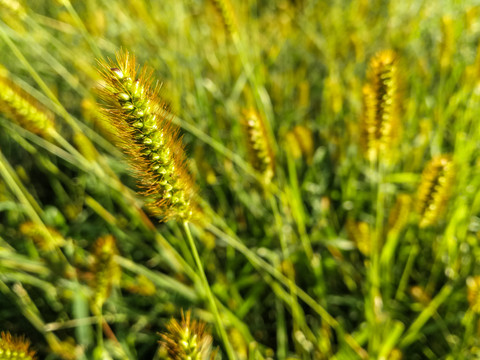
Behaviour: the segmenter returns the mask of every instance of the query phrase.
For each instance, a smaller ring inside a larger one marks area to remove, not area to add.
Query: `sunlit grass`
[[[174,358],[173,352],[237,359],[474,359],[480,356],[478,305],[480,182],[479,153],[480,117],[480,7],[471,2],[437,1],[261,1],[206,0],[198,1],[0,0],[0,331],[27,336],[40,359],[149,359]],[[109,79],[98,75],[99,62],[122,50],[135,55],[138,63],[154,69],[150,79],[162,87],[158,96],[169,105],[172,123],[180,128],[186,150],[188,172],[194,174],[198,218],[190,224],[184,216],[162,223],[137,186],[142,173],[131,169],[132,160],[119,151],[117,130],[100,110],[98,93]],[[204,352],[188,331],[190,320],[182,322],[182,315],[191,309],[192,324],[206,324]],[[46,132],[38,130],[42,113],[55,115]],[[171,330],[178,330],[165,346],[158,342]],[[170,340],[180,337],[186,342],[177,347]],[[207,350],[212,333],[214,351]],[[385,54],[395,54],[393,64]]]

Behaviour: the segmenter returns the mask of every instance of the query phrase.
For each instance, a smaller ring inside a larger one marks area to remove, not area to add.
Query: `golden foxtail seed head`
[[[92,287],[94,291],[93,308],[94,312],[99,311],[109,296],[113,287],[119,283],[121,272],[119,265],[116,263],[114,258],[118,253],[114,236],[106,235],[96,240],[93,251],[94,261],[92,271],[94,274],[94,279]]]
[[[189,310],[184,316],[182,311],[182,320],[180,324],[176,319],[172,319],[167,325],[167,332],[160,335],[164,339],[159,342],[166,348],[171,360],[206,360],[211,358],[212,352],[212,337],[205,329],[205,324],[197,321],[191,321],[191,314]]]
[[[255,110],[248,110],[244,111],[243,124],[247,139],[247,145],[251,161],[253,168],[261,174],[265,183],[266,184],[270,183],[274,175],[274,157],[272,148],[269,140],[264,121]]]
[[[478,276],[470,277],[467,280],[467,298],[469,302],[470,306],[471,309],[475,312],[480,314],[480,276],[476,275]]]
[[[30,349],[30,342],[23,337],[16,337],[7,332],[1,332],[0,337],[0,360],[35,360],[35,351]]]
[[[3,76],[0,76],[0,112],[13,121],[22,127],[36,134],[45,138],[49,138],[51,136],[51,132],[54,128],[53,115],[49,112],[41,107],[35,100],[16,85],[9,79]]]
[[[437,222],[444,213],[453,185],[454,179],[454,165],[449,156],[441,155],[434,158],[428,163],[423,172],[417,195],[417,210],[420,215],[420,221],[419,226],[422,228],[430,226]]]
[[[187,168],[185,153],[180,135],[177,127],[172,124],[169,109],[159,98],[159,84],[153,85],[151,81],[151,71],[145,68],[138,72],[134,57],[127,52],[121,52],[117,54],[116,63],[111,62],[102,62],[100,72],[106,84],[101,91],[101,96],[107,105],[103,108],[103,112],[108,120],[116,127],[120,145],[129,157],[143,190],[143,194],[147,196],[149,208],[163,219],[178,218],[182,220],[187,220],[191,218],[195,209],[194,202],[195,194],[192,177]]]
[[[285,145],[288,150],[294,159],[298,159],[303,156],[306,160],[308,164],[311,164],[315,150],[314,145],[314,139],[312,131],[308,127],[300,125],[297,125],[285,135]]]
[[[370,161],[374,161],[378,159],[387,160],[389,157],[391,148],[397,140],[399,129],[399,107],[398,84],[398,69],[397,65],[396,54],[390,50],[378,52],[371,60],[367,76],[368,80],[363,89],[363,113],[361,121],[361,145],[366,156]]]
[[[349,220],[346,225],[347,231],[349,236],[355,243],[360,252],[365,256],[370,256],[371,246],[372,231],[368,223],[364,222],[357,222]]]
[[[228,32],[232,36],[237,33],[238,25],[234,13],[232,5],[229,0],[212,0],[213,3],[220,15],[224,24],[225,28]]]
[[[388,222],[388,231],[397,233],[401,231],[408,222],[409,216],[411,212],[412,204],[412,196],[405,194],[399,194],[393,207],[389,215]]]

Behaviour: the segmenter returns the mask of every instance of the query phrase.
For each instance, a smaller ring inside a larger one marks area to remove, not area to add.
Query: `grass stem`
[[[210,305],[211,310],[214,316],[216,328],[218,333],[222,339],[229,360],[235,360],[236,358],[234,354],[233,349],[229,341],[225,328],[223,324],[214,298],[210,287],[196,246],[190,230],[189,223],[185,221],[183,224],[187,239],[193,255],[196,265],[198,268],[200,277]]]

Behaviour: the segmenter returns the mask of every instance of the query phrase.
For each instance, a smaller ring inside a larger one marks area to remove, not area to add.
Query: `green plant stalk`
[[[217,331],[220,335],[224,344],[227,355],[230,360],[235,360],[236,358],[232,346],[229,341],[226,331],[222,323],[218,309],[210,287],[199,255],[193,238],[190,230],[188,222],[183,222],[183,224],[189,245],[191,249],[193,256],[199,271],[201,280],[203,284],[204,291],[206,292],[207,298],[210,304],[211,310],[214,316]]]
[[[468,341],[474,333],[475,329],[475,325],[479,322],[474,320],[478,318],[471,308],[465,313],[463,320],[462,318],[462,323],[465,328],[464,335],[461,342],[457,345],[456,351],[455,358],[460,358],[462,350],[466,350],[468,347]]]
[[[103,306],[100,306],[99,311],[99,312],[96,317],[97,323],[96,321],[97,329],[97,339],[96,350],[97,348],[99,353],[95,352],[96,357],[97,357],[97,355],[99,360],[103,357],[100,355],[104,352],[103,347],[104,347],[103,340],[103,310],[102,312]]]
[[[82,132],[82,130],[72,117],[62,105],[57,98],[26,59],[18,48],[7,35],[4,30],[0,26],[0,34],[7,44],[37,83],[50,100],[54,103],[59,114],[67,121],[74,131]],[[191,133],[201,140],[213,147],[217,151],[218,151],[233,161],[247,173],[255,177],[260,182],[260,178],[242,158],[230,150],[225,147],[220,143],[198,129],[184,121],[178,120],[174,120],[178,125]],[[60,137],[54,134],[57,141],[61,142],[62,146],[67,146],[65,149],[70,151],[72,148],[76,151],[71,154],[74,155],[79,154],[67,141],[62,141],[61,136]]]
[[[171,245],[161,235],[154,227],[153,229],[157,235],[156,237],[157,241],[164,249],[172,254],[173,258],[177,260],[183,270],[194,282],[198,281],[195,271],[189,267],[189,266]],[[53,135],[58,143],[75,155],[75,159],[81,162],[77,163],[73,159],[67,160],[81,169],[88,172],[92,170],[92,164],[90,163],[58,133],[54,131]],[[119,191],[133,203],[135,200],[131,193],[131,189],[126,189],[124,185],[118,181],[113,183],[110,181],[103,181],[113,189]],[[63,157],[68,155],[60,156],[63,154],[57,152],[57,150],[61,152],[61,149],[56,149],[55,145],[51,144],[35,135],[32,134],[32,138],[36,139],[40,142],[40,146],[44,147],[55,155]],[[32,212],[31,216],[35,216],[35,212]],[[101,180],[106,180],[99,175]],[[123,262],[124,267],[128,265]],[[153,230],[150,226],[148,230]],[[17,130],[23,130],[21,127]],[[128,190],[123,192],[122,189]],[[178,291],[178,287],[174,288]],[[28,133],[25,129],[24,132]],[[187,295],[188,298],[191,295]],[[28,207],[28,202],[26,206]],[[120,189],[116,187],[120,187]]]
[[[271,143],[274,149],[274,153],[278,151],[278,145],[273,134],[272,126],[274,119],[273,110],[271,102],[267,92],[264,86],[260,84],[254,72],[254,69],[247,55],[246,47],[238,32],[235,32],[232,36],[232,40],[236,49],[248,79],[254,91],[254,95],[257,105],[265,115],[267,120],[265,125],[266,125],[268,136],[270,137]]]
[[[136,274],[143,275],[149,279],[153,282],[159,287],[164,289],[167,291],[173,291],[192,302],[197,301],[197,296],[194,291],[182,283],[162,273],[155,272],[143,266],[138,264],[131,260],[118,255],[114,257],[115,262],[123,268],[128,270]],[[195,277],[191,280],[195,281]]]
[[[16,141],[23,147],[24,144],[19,142],[15,137],[26,139],[24,142],[28,141],[46,150],[57,157],[79,168],[79,169],[83,169],[81,165],[72,155],[67,152],[56,145],[29,131],[15,124],[0,117],[0,122],[1,126],[5,128]]]
[[[294,284],[291,284],[290,280],[282,274],[275,268],[257,255],[242,243],[242,242],[212,225],[209,225],[207,229],[217,236],[228,245],[233,247],[238,251],[244,255],[257,270],[262,270],[268,273],[276,279],[279,283],[288,288],[291,286],[295,287],[299,298],[303,301],[324,320],[327,325],[333,328],[337,331],[339,338],[343,340],[359,355],[361,359],[368,359],[368,354],[358,343],[352,335],[346,333],[341,324],[326,311],[326,309],[319,304],[309,295],[303,290]]]
[[[99,167],[92,168],[92,164],[90,163],[57,132],[53,132],[52,135],[58,143],[75,155],[72,159],[69,154],[47,141],[34,134],[32,134],[20,127],[10,123],[4,123],[9,128],[13,126],[13,131],[23,132],[25,136],[53,154],[69,162],[85,172],[99,169]],[[194,272],[170,244],[161,235],[154,227],[151,223],[145,223],[146,216],[142,216],[140,220],[148,229],[149,231],[154,230],[157,235],[156,238],[158,243],[164,248],[171,253],[174,259],[176,259],[178,264],[181,264],[182,269],[189,277],[195,281]],[[106,184],[123,195],[121,199],[127,198],[139,211],[135,213],[138,217],[144,213],[139,209],[135,203],[135,199],[131,190],[126,188],[115,175],[115,181],[106,181],[104,177],[99,174],[96,175]],[[35,218],[40,219],[35,213],[35,211],[30,211],[30,217],[34,220]],[[23,196],[23,194],[18,188],[15,192],[19,196]],[[26,209],[31,208],[30,204],[26,202]],[[17,182],[13,181],[11,186],[16,186]],[[41,211],[38,205],[35,207]]]
[[[79,28],[82,34],[88,43],[97,58],[102,58],[102,55],[97,45],[90,34],[87,30],[83,22],[76,11],[71,4],[70,0],[62,0],[63,3],[74,20]]]
[[[436,312],[438,308],[450,295],[453,289],[452,285],[446,283],[442,288],[438,294],[429,304],[419,315],[416,320],[412,323],[406,332],[399,345],[401,347],[405,347],[409,345],[414,342],[420,331],[425,324]]]
[[[289,280],[289,288],[291,299],[290,306],[292,310],[293,324],[293,329],[294,333],[299,329],[300,325],[304,323],[300,318],[301,311],[298,303],[297,296],[295,288],[296,287],[295,280],[294,271],[291,267],[289,256],[288,257],[287,241],[284,234],[283,227],[283,223],[278,207],[276,200],[270,193],[266,196],[268,196],[270,203],[274,216],[281,247],[283,261],[285,262],[287,267],[285,271],[287,276]]]
[[[198,128],[186,121],[177,117],[175,117],[172,121],[181,128],[190,133],[203,142],[211,147],[216,151],[233,162],[246,173],[251,176],[255,178],[258,182],[262,182],[261,178],[247,162],[239,155],[226,147],[221,143],[210,136]]]
[[[38,224],[42,223],[42,222],[38,214],[42,214],[42,210],[40,206],[26,189],[18,178],[15,172],[11,167],[7,160],[0,150],[0,172],[11,189],[15,194],[25,208],[25,210],[31,219]]]
[[[295,270],[288,254],[288,241],[285,236],[283,229],[284,225],[282,217],[280,213],[276,199],[270,192],[267,196],[268,196],[274,216],[281,247],[282,257],[286,265],[285,273],[289,280],[290,280],[289,285],[290,301],[289,306],[292,310],[293,326],[293,333],[297,332],[300,328],[311,341],[315,343],[316,339],[305,320],[305,315],[301,307],[298,302],[298,297],[296,289],[297,287],[295,280]]]
[[[12,40],[8,36],[2,26],[0,26],[0,36],[1,36],[18,59],[25,67],[28,72],[32,77],[45,94],[52,102],[55,106],[55,112],[59,114],[70,126],[75,132],[83,132],[82,128],[75,118],[69,113],[54,94],[49,88],[40,76],[28,61]],[[57,140],[61,140],[61,136],[59,137],[54,134],[51,135],[55,135]],[[74,148],[70,144],[66,150]],[[79,153],[78,152],[71,154],[75,155]],[[65,145],[66,140],[62,143]]]
[[[388,357],[391,351],[394,347],[402,334],[405,326],[402,322],[396,321],[392,326],[384,340],[379,350],[379,360],[388,360]]]
[[[298,299],[294,299],[289,290],[288,291],[278,282],[268,274],[264,273],[261,275],[266,283],[270,286],[277,299],[282,301],[291,308],[294,301]],[[313,331],[304,324],[302,331],[306,338],[311,342],[317,341],[316,335],[312,332]],[[307,356],[312,355],[302,350],[304,348],[299,346],[300,351],[303,351],[303,358],[307,358]],[[281,336],[285,336],[286,340],[286,333]],[[284,323],[283,326],[287,326]],[[286,332],[286,328],[283,330]],[[285,344],[286,347],[289,344]],[[279,321],[285,321],[284,320]]]
[[[375,210],[375,230],[371,239],[370,264],[368,271],[370,281],[369,296],[368,301],[365,302],[367,319],[369,320],[370,331],[369,342],[369,350],[370,354],[377,354],[382,342],[381,324],[379,322],[383,306],[383,302],[381,290],[380,259],[381,247],[383,237],[384,205],[383,181],[385,176],[384,172],[385,168],[381,162],[377,160],[376,162],[370,162],[370,170],[373,177],[373,173],[377,176],[372,183],[372,193],[373,201],[376,205]]]
[[[40,207],[23,186],[21,182],[17,177],[7,160],[0,150],[0,174],[4,179],[7,184],[23,206],[27,215],[32,221],[43,229],[49,240],[53,243],[56,243],[40,216],[42,212]],[[57,262],[61,259],[63,263],[67,268],[66,271],[69,271],[75,274],[75,272],[62,252],[58,247],[55,247],[55,251],[53,260]]]
[[[55,105],[57,109],[62,116],[76,132],[82,132],[79,126],[68,112],[63,106],[58,99],[35,70],[22,53],[14,43],[8,36],[2,26],[0,26],[0,35],[7,44],[8,46],[19,60],[25,67],[28,72],[33,78],[38,85],[47,96]]]
[[[277,351],[276,355],[279,360],[283,360],[286,358],[287,352],[288,343],[286,331],[286,326],[284,308],[282,303],[280,299],[276,299],[276,306],[277,328],[276,334],[277,336]]]
[[[408,282],[416,257],[418,254],[420,250],[418,244],[412,244],[412,245],[407,262],[405,266],[394,298],[399,301],[404,295],[405,290],[408,284]]]
[[[18,307],[25,317],[32,325],[35,328],[43,335],[48,344],[52,349],[60,347],[60,341],[57,336],[50,332],[46,332],[46,326],[41,316],[39,311],[24,288],[19,284],[14,285],[13,290],[8,287],[4,282],[0,280],[0,290],[4,295],[9,297]]]
[[[304,209],[302,203],[295,164],[294,160],[289,152],[287,152],[288,169],[291,187],[293,195],[293,207],[292,212],[294,216],[297,226],[304,251],[310,263],[310,266],[315,274],[319,291],[319,297],[323,298],[326,293],[326,289],[321,260],[320,258],[317,265],[313,257],[313,250],[311,244],[311,242],[306,230]]]
[[[51,66],[52,70],[56,72],[60,76],[69,84],[71,88],[84,97],[89,95],[89,90],[82,86],[74,76],[67,69],[64,65],[47,50],[39,44],[38,38],[36,41],[29,41],[28,44],[31,49],[37,52],[42,59]],[[26,20],[30,20],[27,22],[34,26],[34,29],[32,29],[36,34],[40,34],[45,35],[46,33],[44,29],[39,26],[32,20],[31,20],[27,16]]]

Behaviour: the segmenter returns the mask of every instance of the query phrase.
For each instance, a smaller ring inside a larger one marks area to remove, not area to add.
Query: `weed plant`
[[[0,332],[0,359],[338,359],[480,359],[480,161],[480,7],[475,1],[285,0],[197,0],[173,1],[121,0],[0,0]]]

